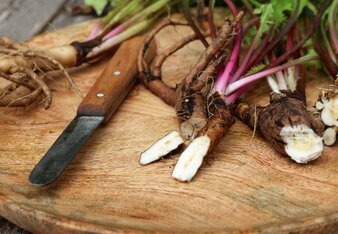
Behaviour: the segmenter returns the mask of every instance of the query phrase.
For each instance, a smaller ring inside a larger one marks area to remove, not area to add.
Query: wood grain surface
[[[147,166],[140,166],[138,162],[140,153],[156,140],[171,130],[179,130],[174,110],[148,91],[140,83],[136,86],[106,126],[98,130],[59,179],[53,184],[47,187],[34,187],[29,184],[27,179],[29,172],[53,143],[75,114],[81,98],[69,90],[66,80],[61,75],[50,82],[54,95],[53,104],[49,110],[33,106],[26,109],[0,108],[0,214],[16,224],[30,231],[38,233],[111,232],[202,232],[327,233],[338,233],[338,147],[325,148],[323,156],[314,162],[302,166],[275,153],[257,132],[254,136],[250,129],[238,121],[222,141],[213,155],[209,156],[194,179],[191,183],[182,183],[171,178],[171,173],[177,160],[177,155]],[[200,42],[191,44],[165,62],[163,74],[166,81],[171,84],[183,77],[203,49]],[[92,26],[86,23],[52,33],[37,36],[30,41],[31,45],[43,48],[68,43],[77,38],[84,38]],[[75,69],[71,73],[72,77],[85,94],[106,65],[106,61]],[[308,82],[308,101],[311,106],[320,88],[326,87],[329,81],[328,77],[315,77],[309,73]],[[157,37],[158,43],[162,48],[183,35],[191,32],[181,27],[167,29]],[[268,91],[265,83],[261,83],[246,97],[253,103],[266,103]]]

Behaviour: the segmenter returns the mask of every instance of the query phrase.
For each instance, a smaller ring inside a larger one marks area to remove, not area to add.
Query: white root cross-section
[[[140,163],[141,165],[145,165],[155,161],[167,155],[185,142],[183,140],[177,131],[173,131],[168,134],[156,142],[148,149],[142,153],[141,152],[140,159]]]
[[[179,158],[179,159],[173,171],[172,176],[176,179],[180,181],[188,181],[189,183],[194,176],[201,165],[203,161],[204,156],[205,157],[209,150],[210,144],[210,139],[206,134],[205,136],[201,136],[194,139],[184,151]]]
[[[323,148],[323,143],[322,138],[317,135],[311,128],[303,124],[293,126],[287,125],[281,129],[280,134],[283,140],[286,144],[285,149],[286,153],[295,161],[298,163],[306,163],[313,160],[317,158],[322,154]]]
[[[317,110],[320,111],[320,115],[321,119],[323,122],[328,128],[324,131],[323,136],[323,140],[325,145],[330,146],[334,145],[335,141],[336,143],[336,138],[338,126],[338,95],[337,88],[335,91],[329,92],[323,91],[321,94],[320,98],[316,103],[315,105]]]
[[[338,127],[336,126],[328,128],[324,131],[323,135],[323,139],[324,143],[326,146],[330,146],[334,145],[335,141],[336,143],[336,138],[338,131]]]
[[[321,111],[321,118],[323,122],[326,126],[337,126],[338,128],[338,94],[337,94],[333,96],[329,98],[328,98],[324,95],[322,95],[321,100],[316,102],[316,108]]]

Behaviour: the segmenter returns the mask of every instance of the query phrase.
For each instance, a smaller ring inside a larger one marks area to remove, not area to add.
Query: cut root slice
[[[323,91],[321,94],[320,100],[316,102],[316,106],[317,110],[321,111],[321,118],[323,122],[326,126],[338,126],[338,95],[337,91],[327,92]]]
[[[323,148],[323,144],[321,136],[324,130],[324,124],[316,119],[314,115],[306,109],[304,99],[300,93],[283,90],[282,89],[281,94],[272,93],[270,96],[270,104],[264,107],[258,106],[254,108],[244,103],[240,103],[235,110],[235,114],[244,122],[252,128],[257,129],[277,152],[283,155],[291,157],[295,161],[299,163],[306,163],[317,158],[322,154]]]
[[[336,141],[336,137],[338,132],[338,127],[334,126],[336,127],[328,128],[326,129],[323,134],[323,139],[324,143],[326,146],[330,146],[334,145]]]
[[[324,107],[321,113],[321,118],[325,125],[330,126],[338,126],[338,94],[337,97],[335,99],[331,99],[331,100],[325,103],[324,102]]]
[[[210,138],[206,135],[195,138],[181,155],[173,171],[172,176],[176,179],[180,181],[185,181],[189,182],[194,176],[201,165],[204,157],[206,156],[209,150],[210,146]]]
[[[183,140],[177,131],[173,131],[168,134],[156,142],[148,149],[142,153],[141,152],[140,159],[140,163],[141,165],[145,165],[155,161],[167,155],[185,142]]]
[[[317,158],[322,154],[323,150],[323,143],[322,138],[317,135],[311,128],[303,124],[293,126],[287,125],[282,128],[280,134],[283,140],[286,144],[285,151],[292,159],[298,163],[306,163],[313,160]]]

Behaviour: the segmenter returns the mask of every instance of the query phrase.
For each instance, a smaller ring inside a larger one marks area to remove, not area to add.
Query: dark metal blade
[[[38,186],[46,185],[54,181],[62,172],[72,160],[81,148],[87,141],[93,133],[97,127],[101,124],[105,117],[95,116],[76,116],[67,127],[52,146],[35,167],[32,171],[29,176],[29,180],[31,184]]]

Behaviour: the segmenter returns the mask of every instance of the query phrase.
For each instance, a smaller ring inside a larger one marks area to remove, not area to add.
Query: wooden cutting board
[[[27,179],[29,172],[53,143],[74,116],[81,98],[69,90],[67,82],[61,75],[50,82],[53,92],[53,103],[49,111],[37,106],[26,109],[0,108],[0,214],[16,224],[30,231],[38,233],[103,232],[198,232],[261,232],[268,233],[311,232],[334,233],[338,228],[338,147],[325,148],[324,155],[314,162],[304,165],[299,165],[273,151],[257,132],[254,136],[250,129],[238,121],[222,141],[213,155],[209,156],[194,179],[191,183],[181,183],[170,177],[178,155],[146,166],[140,166],[138,162],[140,152],[144,150],[156,140],[170,131],[178,128],[174,110],[139,84],[133,90],[108,124],[98,130],[59,179],[53,184],[47,187],[38,188],[30,185]],[[164,68],[164,79],[171,84],[184,76],[203,49],[200,42],[191,44],[168,60]],[[35,37],[30,41],[30,45],[42,48],[68,43],[76,39],[85,39],[93,24],[85,23]],[[77,84],[85,94],[99,75],[107,60],[95,64],[76,69],[70,73]],[[188,33],[187,29],[179,27],[169,29],[159,35],[157,39],[162,48]],[[325,87],[330,80],[326,77],[315,77],[309,75],[308,102],[312,106],[320,88]],[[247,97],[253,103],[266,103],[268,90],[265,83],[261,83]]]

